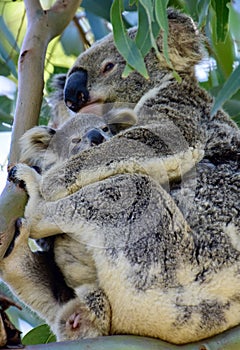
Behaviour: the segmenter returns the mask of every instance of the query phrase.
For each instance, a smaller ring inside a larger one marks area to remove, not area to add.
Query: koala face
[[[89,148],[96,146],[108,140],[112,135],[111,131],[106,123],[103,118],[93,115],[88,115],[82,114],[81,117],[71,118],[70,120],[63,124],[61,128],[56,130],[56,132],[50,142],[46,154],[46,158],[48,158],[48,152],[52,153],[62,160],[66,159]]]
[[[110,129],[103,118],[93,115],[86,115],[82,114],[81,117],[71,118],[58,129],[54,129],[46,126],[37,126],[27,131],[20,140],[21,150],[21,157],[20,161],[30,165],[39,167],[41,171],[45,171],[58,162],[63,161],[70,157],[91,147],[96,146],[110,138],[112,134]]]
[[[113,36],[111,34],[100,41],[96,43],[89,49],[80,55],[76,62],[68,74],[64,88],[64,99],[67,106],[74,112],[90,112],[93,107],[97,104],[101,106],[106,103],[126,103],[136,104],[146,91],[160,84],[165,74],[172,72],[162,54],[162,38],[161,33],[157,40],[158,47],[160,54],[158,58],[153,50],[149,52],[145,59],[146,64],[150,79],[146,79],[136,72],[131,73],[127,78],[123,78],[122,75],[126,63],[124,59],[117,50],[114,44]],[[192,73],[194,66],[201,58],[200,48],[198,34],[192,20],[188,17],[182,14],[170,10],[168,14],[169,20],[169,56],[175,70],[179,72]],[[137,28],[129,30],[129,35],[132,39],[136,36]]]
[[[81,55],[74,66],[69,73],[64,90],[64,99],[67,106],[69,108],[74,112],[82,111],[80,112],[91,112],[93,107],[97,104],[120,102],[119,96],[124,95],[123,102],[136,103],[144,91],[143,90],[145,85],[150,85],[150,82],[146,82],[142,76],[136,73],[132,73],[132,79],[134,76],[134,87],[131,80],[122,78],[122,73],[124,69],[126,62],[118,52],[114,44],[111,34],[101,41],[101,42],[94,45],[85,53]],[[94,65],[90,64],[95,61]]]
[[[137,119],[133,111],[129,109],[116,109],[102,117],[91,114],[82,114],[75,117],[71,118],[58,129],[54,129],[46,126],[37,126],[27,131],[20,140],[21,152],[21,157],[20,162],[25,163],[31,166],[37,166],[43,172],[47,170],[59,162],[61,162],[85,150],[98,145],[108,140],[113,136],[123,130],[137,123]]]

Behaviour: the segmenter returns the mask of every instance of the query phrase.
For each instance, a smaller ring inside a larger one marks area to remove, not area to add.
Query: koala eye
[[[76,144],[81,142],[81,138],[74,138],[70,141],[75,144]]]
[[[102,128],[102,131],[105,132],[109,132],[109,128],[106,126]]]
[[[115,66],[114,63],[110,62],[109,62],[107,63],[106,63],[102,71],[104,73],[110,72],[114,67]]]

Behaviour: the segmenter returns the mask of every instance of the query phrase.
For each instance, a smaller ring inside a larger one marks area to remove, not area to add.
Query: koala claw
[[[19,179],[17,176],[17,166],[14,166],[9,170],[8,175],[8,181],[12,182],[17,185],[21,188],[25,189],[26,187],[25,183],[24,181]]]

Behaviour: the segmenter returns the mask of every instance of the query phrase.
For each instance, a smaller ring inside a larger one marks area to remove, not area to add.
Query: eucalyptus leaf
[[[84,46],[80,38],[78,30],[72,21],[67,27],[64,31],[62,35],[60,40],[63,48],[66,55],[73,55],[77,57],[80,53],[84,51]]]
[[[211,5],[211,0],[198,0],[197,8],[198,18],[198,26],[201,27],[206,20],[209,9],[210,3]]]
[[[147,30],[149,39],[149,44],[150,46],[148,50],[152,47],[155,49],[157,55],[159,55],[158,46],[157,48],[156,40],[155,40],[158,33],[160,29],[159,23],[157,21],[158,27],[158,32],[154,34],[156,34],[156,36],[154,36],[153,29],[153,24],[155,20],[154,11],[155,10],[154,6],[154,2],[152,2],[152,6],[149,6],[149,2],[145,0],[139,0],[139,8],[141,9],[140,4],[144,8],[146,15],[146,16],[148,23],[149,29]],[[139,23],[141,23],[140,21],[139,19]]]
[[[217,111],[223,104],[225,102],[235,93],[236,93],[239,88],[240,90],[240,65],[238,65],[238,66],[232,73],[226,81],[219,93],[217,95],[210,115],[214,115]]]
[[[7,26],[2,16],[0,16],[0,37],[4,37],[8,42],[11,47],[19,53],[20,51],[20,50],[16,42],[16,40],[9,28]]]
[[[193,20],[197,22],[198,18],[197,2],[192,0],[185,0],[182,2],[184,3],[180,5],[180,8],[184,7],[184,12],[188,13],[193,19]],[[176,7],[179,7],[179,1],[178,4]],[[199,0],[201,1],[203,0]]]
[[[25,345],[29,345],[44,344],[51,343],[56,341],[56,338],[51,331],[48,325],[44,324],[36,327],[26,334],[22,340],[22,343]]]
[[[149,21],[149,17],[145,9],[142,5],[143,4],[139,3],[138,12],[138,22],[141,23],[141,24],[138,29],[135,40],[136,43],[144,58],[147,53],[148,53],[152,46],[150,32],[152,24]],[[157,24],[157,26],[158,30],[155,30],[155,34],[158,31],[159,33],[160,28],[157,22],[154,22],[154,24],[155,28]]]
[[[135,42],[128,35],[122,18],[123,4],[121,0],[114,0],[111,9],[111,21],[113,26],[113,30],[114,40],[117,48],[120,53],[131,67],[138,71],[142,75],[146,78],[148,78],[148,74],[146,68],[143,57]]]
[[[217,22],[216,23],[216,34],[217,42],[224,42],[228,31],[228,12],[227,2],[228,4],[229,0],[212,0],[212,4],[214,9],[216,13]]]
[[[12,109],[12,105],[13,101],[6,96],[0,96],[0,107],[6,114],[10,114]]]
[[[17,72],[16,67],[14,63],[10,57],[9,54],[3,45],[1,41],[0,42],[0,57],[1,61],[3,59],[6,65],[9,69],[12,74],[17,78]]]
[[[127,11],[135,11],[137,10],[137,6],[138,0],[124,0],[124,9]]]
[[[163,32],[163,50],[164,56],[166,60],[170,67],[171,67],[171,64],[168,53],[168,27],[167,10],[168,0],[156,0],[155,2],[156,10],[155,8],[157,22],[158,22],[160,27]]]
[[[0,58],[0,75],[4,76],[8,76],[10,74],[10,70],[5,61]]]
[[[106,21],[102,18],[92,13],[93,12],[86,11],[86,15],[88,19],[90,26],[95,38],[95,40],[98,40],[105,36],[110,32],[106,25]]]
[[[91,12],[96,15],[105,19],[108,21],[110,21],[110,9],[112,4],[112,0],[83,0],[81,4],[81,6],[87,10],[87,11]]]
[[[240,18],[240,14],[239,3],[237,8],[237,3],[236,3],[232,1],[231,2],[227,4],[227,5],[229,9],[229,29],[234,41],[238,51],[240,54],[240,32],[239,28]]]

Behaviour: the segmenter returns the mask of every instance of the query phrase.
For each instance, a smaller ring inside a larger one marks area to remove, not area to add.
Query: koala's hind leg
[[[109,302],[103,290],[93,284],[91,285],[83,285],[75,290],[77,297],[67,303],[59,313],[57,317],[57,329],[54,330],[57,335],[58,340],[74,340],[101,336],[110,334],[110,328],[111,310]]]
[[[0,264],[0,276],[9,286],[18,297],[22,301],[39,314],[39,316],[46,320],[47,323],[51,325],[55,322],[56,315],[62,306],[62,303],[74,297],[74,293],[67,286],[67,296],[64,297],[62,302],[61,298],[56,297],[54,281],[57,271],[49,262],[48,255],[40,252],[33,253],[28,245],[29,231],[26,225],[26,221],[22,219],[18,219],[16,227],[16,231],[14,239]],[[62,281],[61,288],[66,286],[62,276]],[[60,274],[56,276],[60,279]],[[57,283],[61,283],[59,279]]]

